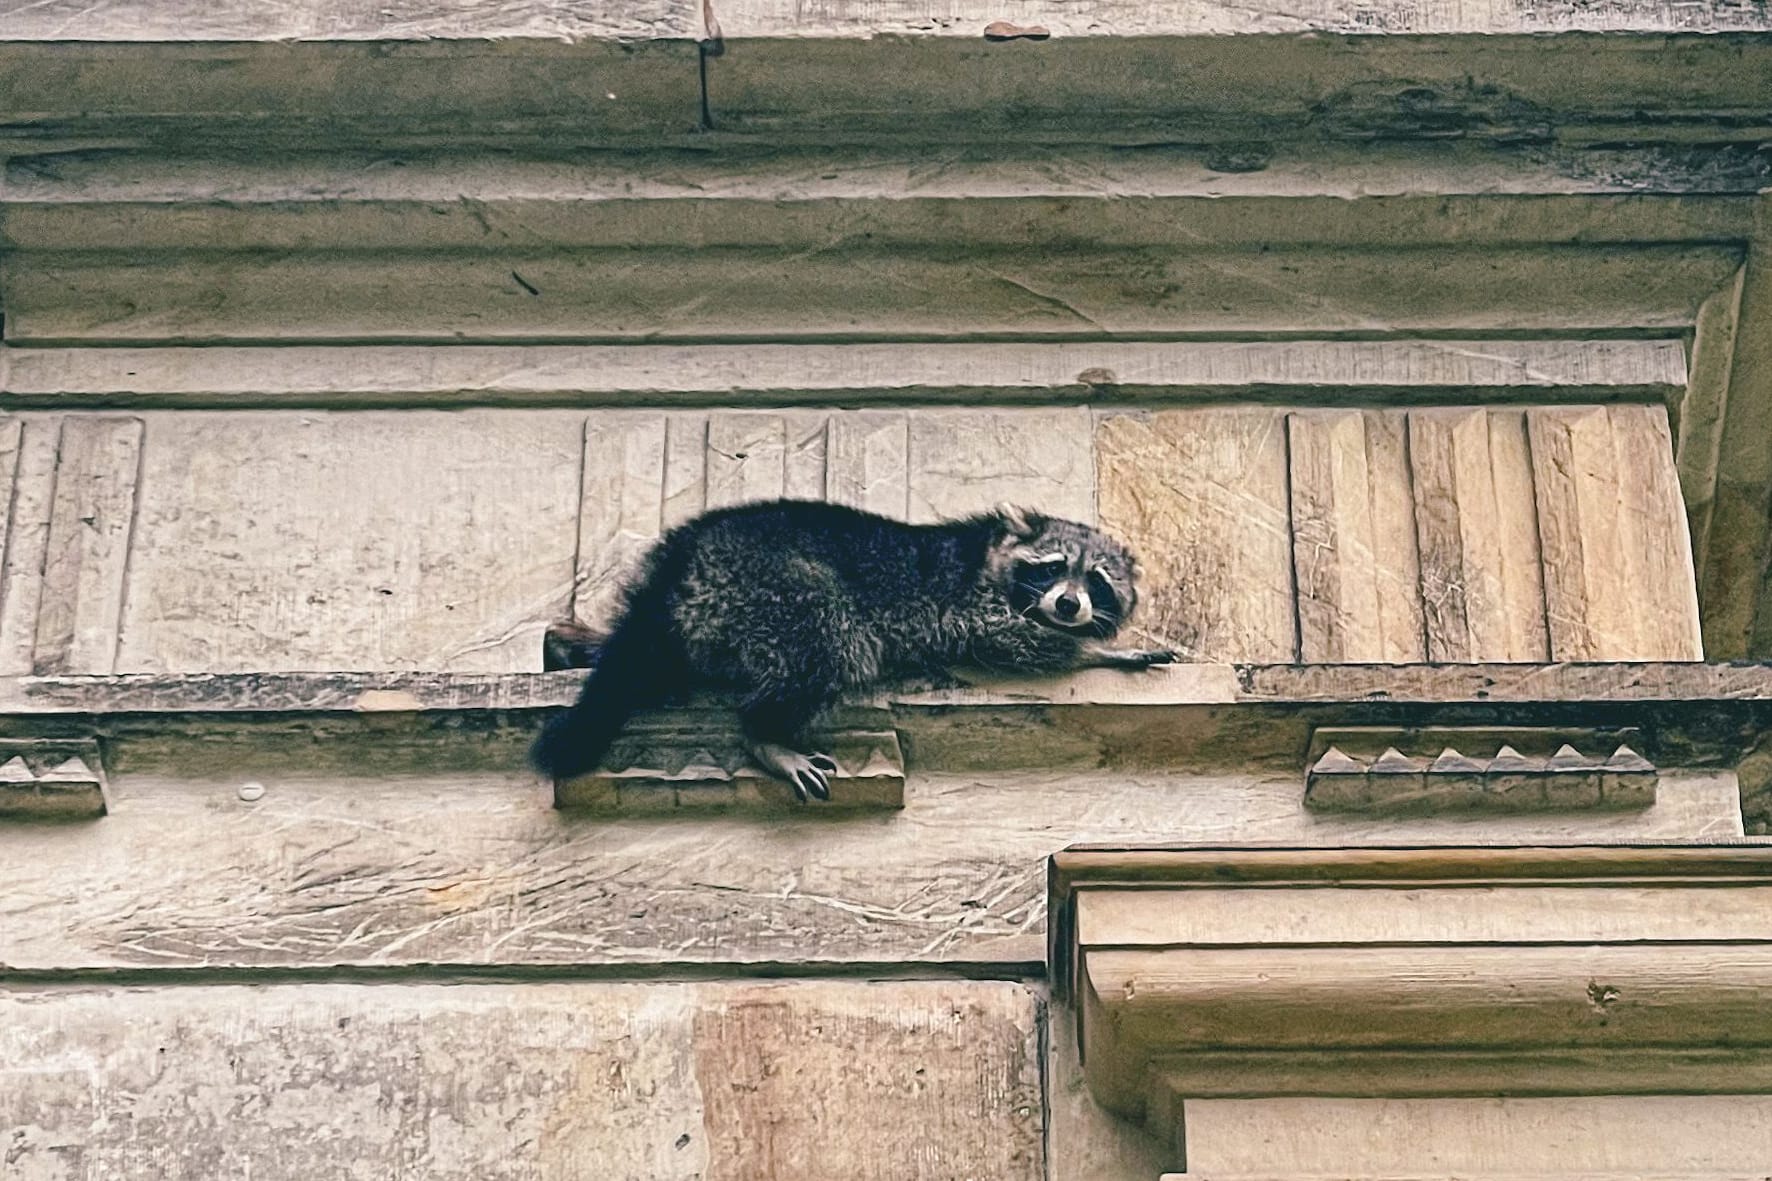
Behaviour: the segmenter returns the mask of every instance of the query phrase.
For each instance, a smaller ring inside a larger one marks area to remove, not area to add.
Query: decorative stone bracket
[[[1597,808],[1641,808],[1654,804],[1658,770],[1630,744],[1641,742],[1635,729],[1492,728],[1319,728],[1313,735],[1306,776],[1306,803],[1315,809],[1381,812],[1463,809],[1514,811]]]
[[[1772,845],[1690,847],[1072,850],[1054,857],[1052,947],[1055,978],[1074,1003],[1086,1078],[1099,1103],[1165,1134],[1178,1134],[1184,1100],[1275,1096],[1408,1097],[1772,1092]]]
[[[725,808],[798,804],[790,786],[753,765],[730,719],[687,728],[636,730],[621,738],[596,772],[555,783],[556,807],[601,812],[652,813],[680,808]],[[831,799],[817,804],[820,809],[894,809],[904,806],[904,761],[896,731],[886,729],[833,731],[816,737],[814,745],[839,765],[830,779]]]
[[[106,782],[97,744],[94,740],[0,740],[0,819],[38,819],[71,820],[97,818],[108,811]]]

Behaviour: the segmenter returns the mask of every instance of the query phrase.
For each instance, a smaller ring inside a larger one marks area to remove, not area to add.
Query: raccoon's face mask
[[[1081,523],[1041,517],[1024,511],[1003,510],[1009,534],[1005,568],[1009,604],[1019,614],[1054,629],[1084,637],[1105,639],[1113,635],[1130,615],[1136,603],[1133,556],[1121,545],[1101,532]]]

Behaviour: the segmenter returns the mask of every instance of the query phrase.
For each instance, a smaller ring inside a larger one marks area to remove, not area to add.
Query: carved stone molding
[[[731,722],[687,729],[635,730],[619,740],[597,772],[555,783],[555,803],[558,808],[599,812],[653,813],[681,808],[731,808],[797,805],[792,787],[753,765]],[[830,779],[831,799],[815,803],[821,809],[891,809],[903,807],[904,761],[896,732],[889,730],[844,730],[817,736],[813,744],[839,764]]]
[[[0,740],[0,819],[33,819],[74,820],[100,817],[108,811],[106,783],[97,743],[91,740]]]
[[[1074,850],[1054,857],[1054,974],[1074,1005],[1088,1084],[1104,1107],[1176,1135],[1184,1099],[1293,1096],[1408,1097],[1772,1093],[1772,846]]]
[[[1642,739],[1634,728],[1597,729],[1444,727],[1431,728],[1323,727],[1313,733],[1306,776],[1306,803],[1316,809],[1369,812],[1469,809],[1513,811],[1588,808],[1641,808],[1654,804],[1658,769],[1637,751]]]

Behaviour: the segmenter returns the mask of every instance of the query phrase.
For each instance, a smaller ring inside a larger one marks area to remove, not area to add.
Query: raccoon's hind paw
[[[753,757],[764,769],[788,782],[801,802],[808,802],[809,798],[829,801],[830,795],[828,776],[838,771],[837,763],[825,753],[804,754],[788,747],[772,743],[760,742],[751,744],[750,749]]]

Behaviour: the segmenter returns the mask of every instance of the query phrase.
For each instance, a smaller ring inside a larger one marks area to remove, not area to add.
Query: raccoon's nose
[[[1055,610],[1059,617],[1066,620],[1074,619],[1080,611],[1080,601],[1075,595],[1068,592],[1059,597],[1055,603]]]

